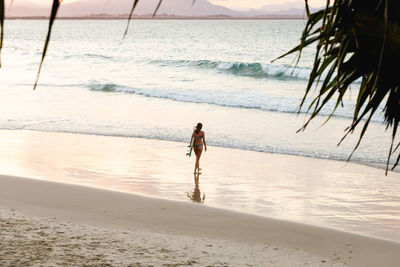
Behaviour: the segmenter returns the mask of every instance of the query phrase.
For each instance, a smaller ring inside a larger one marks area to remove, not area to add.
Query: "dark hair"
[[[196,134],[199,134],[200,130],[201,132],[202,127],[202,123],[198,123],[196,127],[196,131],[195,129]]]

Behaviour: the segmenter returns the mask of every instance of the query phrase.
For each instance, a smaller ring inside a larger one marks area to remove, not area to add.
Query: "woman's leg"
[[[198,148],[194,147],[194,151],[196,156],[195,166],[194,171],[194,173],[196,173],[198,160],[198,155],[199,153]]]
[[[196,173],[196,168],[198,172],[200,172],[199,163],[202,152],[202,147],[198,147],[196,150],[196,160],[195,171]]]

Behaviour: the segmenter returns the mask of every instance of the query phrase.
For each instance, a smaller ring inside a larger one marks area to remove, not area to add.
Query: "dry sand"
[[[286,266],[397,266],[400,261],[400,244],[322,228],[212,208],[185,202],[177,202],[73,185],[6,176],[0,176],[0,266],[28,266],[78,265],[105,266]]]
[[[54,218],[36,218],[5,209],[1,210],[0,225],[2,232],[2,239],[0,243],[0,264],[12,266],[19,265],[86,265],[99,266],[103,265],[124,266],[241,266],[251,266],[280,265],[294,266],[298,263],[318,264],[329,259],[322,257],[316,257],[312,255],[291,249],[285,249],[266,244],[257,244],[245,243],[236,241],[177,235],[138,230],[122,230],[61,221]],[[343,266],[340,263],[334,266]]]

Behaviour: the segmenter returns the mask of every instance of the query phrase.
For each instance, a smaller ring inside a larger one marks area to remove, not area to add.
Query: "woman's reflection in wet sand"
[[[204,192],[202,197],[201,194],[199,187],[199,179],[200,173],[195,173],[194,176],[195,187],[193,191],[194,192],[188,192],[187,194],[188,198],[194,202],[201,203],[203,203],[205,200],[205,196]]]

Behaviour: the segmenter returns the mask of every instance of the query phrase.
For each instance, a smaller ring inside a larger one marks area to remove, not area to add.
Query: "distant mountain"
[[[268,15],[273,15],[294,16],[304,16],[305,14],[305,5],[304,1],[292,1],[290,2],[286,2],[278,4],[274,4],[266,5],[259,9],[252,9],[246,12],[249,15],[257,16]],[[317,10],[320,8],[310,8],[312,12],[313,11]]]
[[[289,16],[304,16],[304,2],[299,0],[295,1],[272,5],[268,5],[258,9],[254,9],[247,11],[235,11],[225,7],[213,4],[206,0],[197,0],[193,6],[191,0],[164,0],[157,14],[164,14],[182,16],[213,16],[217,15],[239,17],[280,15]],[[58,16],[63,17],[76,17],[85,16],[93,14],[101,14],[118,15],[130,13],[131,6],[133,1],[123,0],[82,0],[77,2],[61,4]],[[8,11],[7,16],[48,16],[50,12],[50,7],[44,8],[34,4],[17,5],[17,0],[13,7]],[[134,14],[144,15],[145,14],[152,14],[157,5],[158,0],[143,0],[139,2]]]
[[[78,2],[63,4],[61,6],[58,15],[61,16],[83,16],[93,14],[109,14],[113,15],[129,13],[132,5],[132,1],[122,0],[83,0]],[[193,6],[192,4],[192,0],[165,0],[161,6],[157,14],[164,14],[186,16],[206,16],[215,15],[240,16],[241,13],[222,6],[215,5],[206,0],[197,0]],[[48,16],[50,12],[48,8],[41,8],[35,5],[27,6],[29,5],[19,6],[15,5],[7,15],[10,16]],[[152,14],[157,6],[158,0],[147,0],[139,2],[134,14]]]
[[[159,11],[160,14],[164,13],[173,15],[198,16],[220,15],[237,16],[241,14],[241,13],[219,5],[215,5],[206,0],[196,0],[195,4],[192,6],[193,0],[168,0],[163,2]],[[153,13],[158,2],[158,0],[152,0],[148,1],[143,1],[139,3],[137,9],[136,14],[146,14]]]
[[[276,4],[266,5],[259,9],[258,8],[258,12],[269,13],[278,13],[287,10],[294,9],[303,10],[305,9],[305,5],[304,1],[293,1],[289,2],[286,2],[278,4]]]

